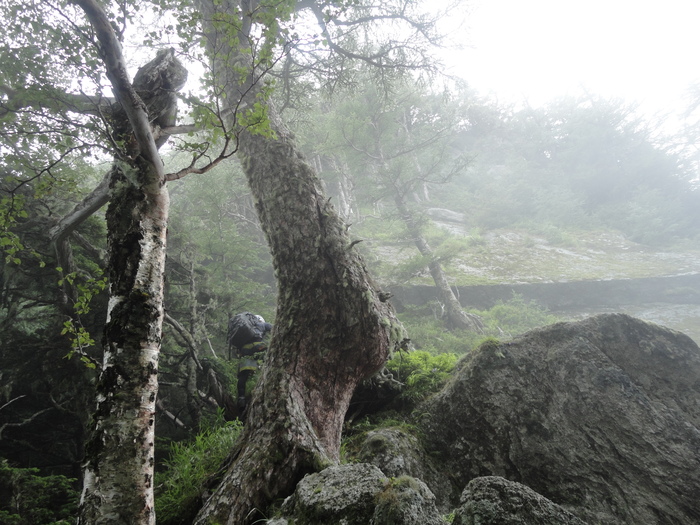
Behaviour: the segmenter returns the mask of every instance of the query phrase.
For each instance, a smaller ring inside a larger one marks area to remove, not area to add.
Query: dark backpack
[[[240,348],[253,341],[262,339],[263,333],[260,327],[260,323],[255,315],[250,312],[244,312],[236,315],[229,320],[227,338],[229,348],[233,347]]]

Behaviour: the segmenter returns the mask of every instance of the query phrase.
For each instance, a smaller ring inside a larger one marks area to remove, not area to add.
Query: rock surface
[[[391,480],[386,488],[377,497],[377,503],[370,525],[446,525],[446,521],[441,516],[435,504],[435,497],[425,483],[418,479],[408,476],[402,476]]]
[[[281,510],[281,515],[270,522],[279,525],[294,523],[309,525],[446,525],[435,505],[435,497],[423,482],[410,476],[388,479],[376,466],[360,463],[329,467],[318,473],[306,476],[298,485],[293,495],[286,499]]]
[[[452,525],[586,525],[583,521],[524,485],[494,476],[476,478],[470,482],[461,497],[461,506],[455,513],[455,517]]]
[[[452,383],[418,410],[423,414],[421,427],[432,447],[450,464],[452,474],[463,487],[474,478],[494,475],[521,482],[589,523],[650,525],[700,523],[700,349],[688,336],[620,314],[606,314],[575,323],[561,323],[529,333],[511,343],[487,343],[462,363]]]
[[[371,465],[359,463],[329,467],[320,472],[306,476],[299,482],[293,495],[286,499],[282,508],[282,514],[285,518],[310,525],[335,523],[347,525],[366,525],[373,515],[376,495],[384,489],[389,481],[379,469]]]
[[[424,481],[437,498],[436,505],[447,514],[451,509],[449,497],[453,490],[449,480],[444,473],[445,467],[428,456],[418,438],[405,429],[393,427],[370,431],[365,434],[358,451],[354,455],[354,459],[363,462],[372,464],[379,468],[387,477],[396,478],[403,476],[410,476]]]

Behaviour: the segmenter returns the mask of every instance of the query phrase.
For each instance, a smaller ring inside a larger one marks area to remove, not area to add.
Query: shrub
[[[514,293],[512,299],[505,301],[500,301],[491,309],[484,311],[475,311],[477,315],[481,316],[485,326],[486,335],[501,337],[513,337],[535,328],[555,323],[560,319],[553,315],[545,308],[533,300],[527,302],[522,295]]]
[[[412,352],[401,352],[393,358],[387,362],[387,367],[392,373],[395,379],[405,384],[405,388],[400,395],[399,399],[412,404],[418,403],[440,389],[449,378],[457,362],[457,356],[453,353],[445,353],[434,355],[426,351],[414,351]]]
[[[0,523],[11,525],[68,525],[73,522],[76,513],[79,494],[73,487],[75,480],[61,475],[40,476],[38,469],[30,468],[12,468],[5,459],[0,459]]]

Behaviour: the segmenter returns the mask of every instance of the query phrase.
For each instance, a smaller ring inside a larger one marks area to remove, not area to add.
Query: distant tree
[[[464,311],[451,287],[442,262],[429,243],[424,232],[425,212],[416,207],[416,202],[425,207],[430,200],[430,188],[444,183],[466,168],[468,159],[452,149],[452,137],[458,132],[463,110],[449,93],[429,93],[426,87],[407,85],[410,79],[392,83],[388,92],[369,84],[338,91],[334,94],[338,99],[331,112],[324,116],[329,123],[325,129],[326,142],[316,141],[312,146],[320,155],[329,150],[336,159],[335,165],[353,166],[354,186],[361,189],[365,202],[390,202],[424,261],[437,288],[440,301],[444,307],[447,324],[450,328],[481,330],[479,318]]]
[[[436,192],[449,203],[450,195],[460,194],[462,209],[472,210],[478,225],[486,227],[549,224],[565,227],[611,228],[620,230],[639,242],[657,243],[692,234],[698,219],[696,199],[689,184],[692,175],[681,161],[681,157],[658,143],[649,125],[638,118],[632,108],[618,101],[588,97],[580,99],[563,99],[542,108],[527,108],[516,111],[485,106],[469,108],[467,124],[457,140],[465,152],[478,152],[470,169]],[[455,191],[458,184],[464,191]]]

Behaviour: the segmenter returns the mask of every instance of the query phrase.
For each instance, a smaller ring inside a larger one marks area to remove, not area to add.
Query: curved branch
[[[150,180],[144,184],[156,192],[164,180],[164,172],[162,163],[154,137],[151,130],[147,107],[138,95],[131,82],[127,70],[127,66],[121,50],[121,46],[104,10],[96,0],[70,0],[70,3],[77,5],[84,11],[94,29],[100,45],[100,53],[106,67],[106,73],[112,85],[115,97],[124,110],[132,127],[135,138],[140,147],[140,156],[149,164]]]

